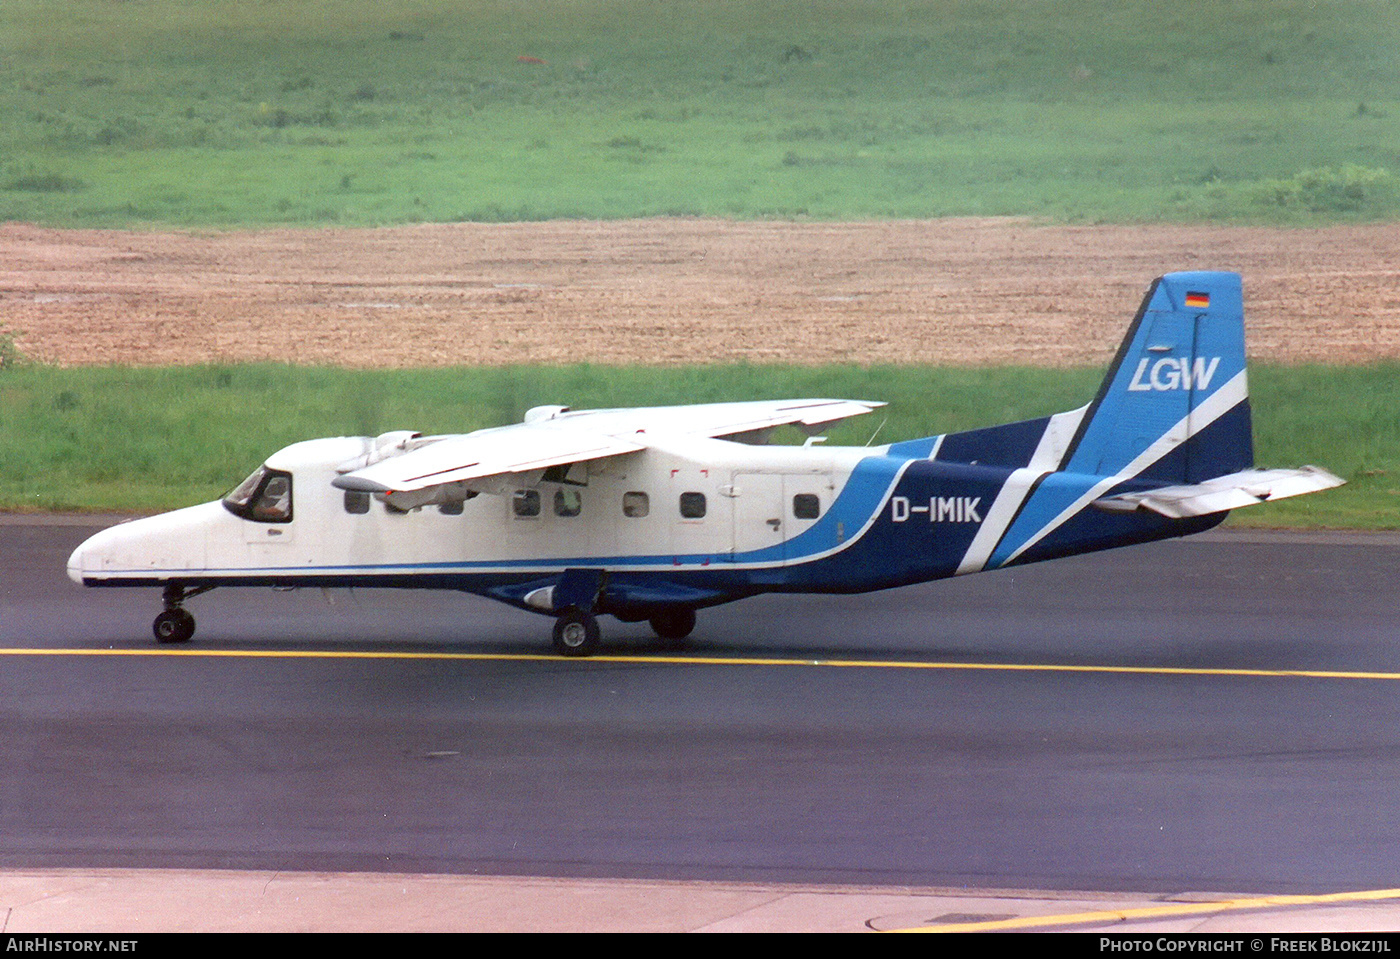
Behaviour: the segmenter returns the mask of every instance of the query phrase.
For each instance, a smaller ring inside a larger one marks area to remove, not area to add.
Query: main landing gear
[[[591,613],[574,608],[567,610],[557,618],[553,632],[553,643],[557,652],[565,656],[579,657],[592,655],[600,645],[601,635],[596,616]]]
[[[572,606],[557,617],[553,632],[553,646],[560,655],[575,657],[589,656],[597,652],[601,641],[601,634],[596,615]],[[649,623],[658,637],[676,645],[692,632],[696,623],[696,612],[692,609],[682,607],[666,608],[649,618]]]
[[[209,590],[213,586],[206,586],[189,589],[180,584],[171,583],[166,586],[163,593],[164,611],[157,616],[153,623],[153,633],[158,643],[167,644],[188,642],[193,636],[196,626],[194,616],[183,608],[184,601]]]
[[[665,610],[649,619],[649,623],[659,638],[677,644],[690,635],[696,625],[696,612],[691,608],[673,608]]]

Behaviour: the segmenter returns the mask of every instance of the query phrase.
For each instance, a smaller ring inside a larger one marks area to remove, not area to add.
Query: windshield
[[[261,466],[221,500],[224,506],[231,512],[243,518],[260,522],[284,523],[292,521],[292,477],[290,473]]]

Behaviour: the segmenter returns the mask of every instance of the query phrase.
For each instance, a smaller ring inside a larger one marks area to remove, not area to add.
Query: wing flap
[[[865,415],[886,404],[882,402],[841,400],[801,400],[770,403],[722,404],[737,408],[731,411],[718,411],[721,415],[704,429],[704,435],[714,438],[746,433],[783,425],[795,425],[808,428],[814,428],[860,415]]]
[[[1184,518],[1201,516],[1318,491],[1343,485],[1345,481],[1326,470],[1313,466],[1306,466],[1299,469],[1247,470],[1219,477],[1197,484],[1171,486],[1152,490],[1123,493],[1095,500],[1093,506],[1112,512],[1127,512],[1144,509],[1172,518]]]
[[[833,399],[788,399],[769,401],[751,401],[621,409],[585,410],[564,413],[553,421],[559,424],[573,424],[610,435],[625,435],[654,432],[663,432],[669,435],[720,438],[756,433],[784,425],[795,425],[808,430],[851,417],[867,414],[887,404],[882,402]]]

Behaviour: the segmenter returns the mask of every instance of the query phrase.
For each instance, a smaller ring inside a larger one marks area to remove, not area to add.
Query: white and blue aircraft
[[[160,642],[187,642],[196,628],[184,602],[216,586],[446,588],[479,594],[555,618],[553,643],[561,655],[587,656],[600,646],[599,616],[649,622],[659,637],[677,641],[692,632],[699,609],[769,592],[865,592],[1200,532],[1219,524],[1231,509],[1337,486],[1343,480],[1319,468],[1255,470],[1246,371],[1241,279],[1229,272],[1167,274],[1153,283],[1095,399],[1084,407],[1043,418],[871,447],[765,445],[774,428],[792,424],[813,434],[834,421],[869,413],[884,403],[823,399],[575,411],[563,406],[536,407],[517,424],[457,435],[425,436],[412,432],[303,441],[278,451],[222,500],[111,527],[85,541],[68,560],[69,577],[86,586],[162,586],[164,606],[153,627]]]

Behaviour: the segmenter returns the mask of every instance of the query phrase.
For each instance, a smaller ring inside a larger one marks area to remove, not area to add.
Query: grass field
[[[1215,221],[1301,225],[1400,218],[1400,5],[1390,0],[1223,0],[1195,5],[1159,0],[413,0],[6,0],[0,7],[0,219],[97,227],[311,225],[670,216],[851,219],[1010,214],[1076,222]],[[159,509],[214,497],[282,444],[311,436],[407,428],[455,432],[512,420],[535,402],[595,406],[802,395],[844,395],[894,400],[878,442],[1044,414],[1084,403],[1100,372],[921,368],[487,369],[380,373],[268,366],[160,369],[64,369],[20,364],[0,330],[0,509]],[[1243,513],[1240,522],[1327,526],[1400,527],[1397,369],[1384,366],[1348,369],[1264,368],[1252,371],[1261,464],[1318,463],[1348,477],[1347,488]],[[878,422],[848,425],[832,441],[862,443]]]
[[[1009,214],[1077,221],[1212,220],[1310,223],[1393,218],[1400,210],[1400,7],[1390,0],[1223,0],[1201,5],[1093,0],[396,0],[7,0],[0,8],[0,218],[79,226],[344,224],[684,215],[837,219]]]
[[[161,510],[219,497],[275,450],[294,441],[328,435],[373,435],[393,428],[455,433],[519,420],[529,406],[556,402],[583,408],[802,396],[839,396],[888,400],[888,409],[834,428],[829,442],[853,445],[886,442],[1040,416],[1081,405],[1092,397],[1103,371],[996,368],[847,367],[803,368],[770,367],[619,368],[595,366],[369,371],[283,366],[190,367],[154,369],[99,367],[60,369],[33,365],[0,370],[0,420],[11,426],[0,434],[0,510]],[[1231,523],[1268,526],[1400,528],[1400,368],[1390,365],[1358,368],[1250,367],[1257,459],[1261,466],[1323,465],[1350,481],[1344,488],[1239,512]]]

